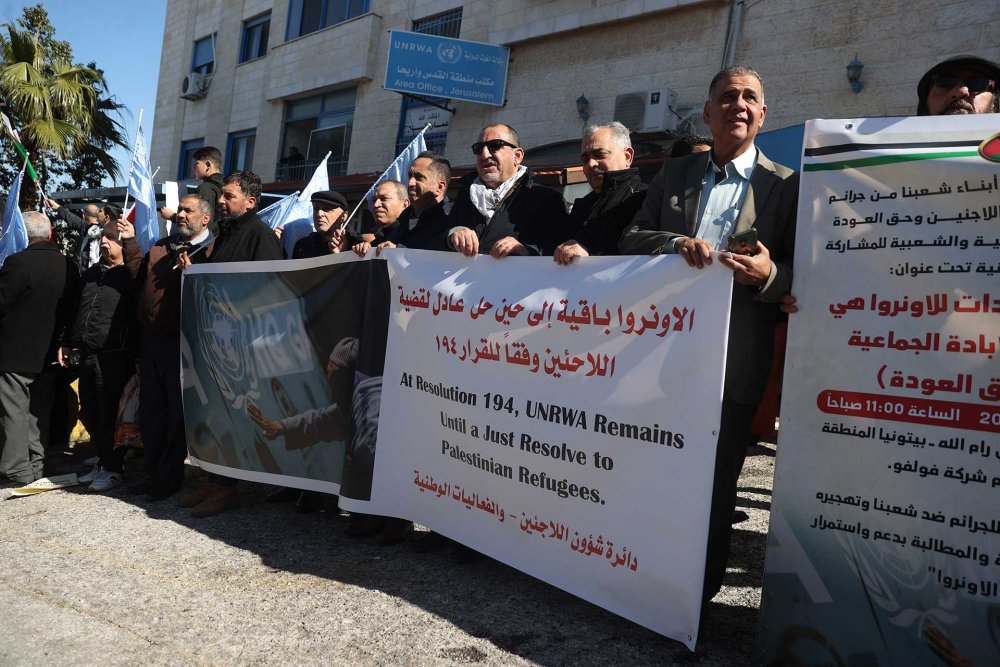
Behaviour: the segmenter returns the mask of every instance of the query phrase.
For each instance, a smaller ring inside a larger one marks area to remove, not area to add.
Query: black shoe
[[[304,514],[313,513],[319,510],[323,507],[325,500],[323,493],[312,491],[301,491],[298,496],[295,506],[295,511],[300,514]]]
[[[353,522],[348,525],[343,532],[346,535],[352,537],[366,537],[380,533],[384,527],[385,523],[385,517],[372,515],[368,515],[361,522]]]
[[[451,545],[457,544],[452,540],[436,532],[430,531],[415,537],[409,541],[408,545],[411,550],[417,553],[430,553],[440,551]]]
[[[267,495],[265,499],[267,503],[281,503],[297,501],[302,492],[298,489],[283,487]]]
[[[145,498],[147,501],[156,502],[168,499],[169,498],[181,489],[181,485],[169,486],[158,486],[153,484],[146,494]]]
[[[127,491],[132,495],[140,495],[149,493],[155,486],[153,479],[147,478],[147,479],[135,484],[129,485]]]
[[[479,561],[483,556],[478,552],[464,545],[455,542],[455,547],[451,550],[450,557],[453,562],[457,564],[470,564]]]

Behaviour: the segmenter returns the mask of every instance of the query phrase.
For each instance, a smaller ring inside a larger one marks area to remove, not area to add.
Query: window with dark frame
[[[255,145],[256,128],[238,132],[230,133],[227,144],[225,173],[230,173],[234,171],[247,171],[253,169],[253,157]]]
[[[286,30],[286,40],[290,40],[348,20],[369,12],[369,0],[290,0],[288,18]]]
[[[242,63],[262,57],[267,53],[271,13],[269,12],[244,21],[243,26],[239,62]]]
[[[282,143],[282,157],[277,164],[276,181],[300,180],[309,176],[329,151],[330,155],[327,164],[329,176],[345,174],[349,157],[356,99],[356,88],[348,88],[310,97],[287,101],[285,105],[285,116]]]
[[[198,138],[181,142],[177,176],[177,179],[181,181],[194,179],[193,168],[193,153],[198,149],[204,147],[204,138]]]
[[[198,40],[197,39],[194,43],[191,71],[206,75],[212,74],[214,70],[215,55],[213,42],[214,34]]]

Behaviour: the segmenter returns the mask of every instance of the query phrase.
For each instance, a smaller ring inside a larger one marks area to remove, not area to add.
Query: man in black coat
[[[462,179],[459,192],[449,218],[448,247],[469,257],[478,253],[491,255],[496,258],[512,255],[550,255],[559,244],[568,239],[568,218],[560,193],[534,182],[533,173],[522,164],[524,156],[516,131],[507,124],[485,126],[472,149],[476,157],[477,173]]]
[[[348,219],[348,202],[341,193],[334,191],[316,191],[311,196],[314,231],[296,242],[292,254],[292,259],[318,257],[344,251],[348,232],[342,224]]]
[[[44,372],[55,362],[57,342],[68,320],[79,277],[74,262],[60,253],[57,245],[50,241],[51,226],[43,213],[31,211],[23,214],[29,244],[26,249],[7,258],[0,270],[0,475],[12,482],[27,484],[43,477],[44,455],[40,429],[46,429],[51,407],[51,385]]]
[[[571,239],[558,246],[553,255],[556,262],[565,265],[570,263],[574,257],[593,255],[617,255],[619,238],[644,203],[646,187],[639,176],[638,169],[630,168],[634,154],[628,128],[616,121],[603,125],[591,125],[585,129],[581,147],[582,168],[593,191],[582,198],[576,199],[570,214]]]
[[[211,146],[205,146],[194,151],[192,155],[192,174],[201,181],[194,192],[213,204],[213,211],[211,220],[209,224],[209,231],[214,237],[219,234],[220,221],[224,217],[219,203],[223,186],[223,177],[220,170],[222,162],[222,155],[218,148]],[[172,221],[176,224],[176,212],[166,207],[162,207],[159,212],[164,219]]]

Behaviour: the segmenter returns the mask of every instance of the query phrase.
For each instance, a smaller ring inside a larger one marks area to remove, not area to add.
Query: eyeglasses
[[[507,146],[513,148],[519,148],[515,145],[502,139],[495,139],[485,142],[477,142],[471,145],[473,154],[478,156],[484,147],[488,148],[489,153],[494,154],[500,151],[503,147]]]
[[[994,82],[987,77],[979,75],[968,76],[964,78],[954,74],[937,74],[932,77],[932,84],[936,87],[946,90],[951,90],[958,86],[966,86],[971,94],[978,94],[992,89]]]

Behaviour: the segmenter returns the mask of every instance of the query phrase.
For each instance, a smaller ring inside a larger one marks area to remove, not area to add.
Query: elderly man
[[[403,247],[428,250],[446,250],[445,237],[447,230],[447,214],[445,210],[446,195],[451,175],[449,161],[432,151],[424,151],[414,160],[409,169],[407,194],[410,205],[398,215],[397,223],[385,232],[383,241],[375,244],[377,253],[386,248]],[[364,256],[373,243],[363,242],[353,246],[358,256]]]
[[[11,482],[28,484],[43,477],[44,457],[40,428],[46,428],[51,410],[52,385],[44,372],[56,360],[56,343],[71,315],[72,302],[77,291],[78,274],[74,263],[59,252],[58,246],[50,241],[51,227],[45,215],[34,210],[22,214],[28,240],[27,248],[8,257],[0,270],[0,476]]]
[[[551,254],[555,247],[568,238],[568,218],[560,194],[536,183],[530,170],[522,164],[524,153],[515,129],[503,124],[485,126],[471,149],[476,157],[477,172],[461,180],[459,193],[449,218],[452,227],[448,234],[448,247],[471,257],[478,253],[491,255],[496,258],[512,255],[528,255]]]
[[[78,479],[82,483],[90,483],[89,491],[104,492],[117,486],[123,481],[125,449],[114,447],[114,434],[120,398],[134,371],[139,334],[134,284],[128,268],[124,265],[123,244],[125,238],[134,237],[134,228],[126,220],[106,222],[100,244],[101,261],[83,272],[74,320],[59,352],[59,363],[65,367],[73,367],[78,359],[80,373],[79,388],[81,411],[99,455],[99,464]]]
[[[180,262],[197,263],[206,261],[205,250],[212,238],[208,228],[216,205],[198,194],[181,197],[176,214],[174,235],[159,240],[144,258],[129,224],[125,226],[121,235],[125,264],[138,284],[138,317],[142,332],[140,351],[140,419],[147,479],[128,488],[134,494],[146,494],[147,500],[158,501],[168,498],[181,488],[184,475],[184,462],[187,452],[182,409],[182,392],[180,384],[180,325],[181,273],[176,267]]]
[[[398,226],[399,219],[410,203],[406,185],[399,181],[393,180],[385,180],[377,186],[374,194],[372,208],[376,226],[370,238],[366,235],[360,237],[352,233],[349,242],[352,247],[366,241],[375,245],[383,243]]]
[[[787,292],[791,283],[798,176],[792,170],[768,160],[753,144],[766,115],[762,81],[753,69],[733,66],[718,73],[712,80],[702,114],[715,142],[713,150],[667,161],[652,182],[643,207],[621,240],[620,249],[625,254],[677,253],[694,269],[713,262],[711,251],[726,249],[729,236],[753,229],[758,237],[751,255],[720,255],[717,260],[732,271],[734,280],[724,392],[717,450],[703,601],[718,593],[725,573],[736,495],[736,483],[745,458],[754,411],[765,390],[772,361],[778,297]]]
[[[348,204],[346,198],[341,193],[333,191],[316,191],[311,197],[313,212],[313,223],[315,231],[297,241],[292,252],[292,259],[317,257],[340,252],[345,248],[346,232],[342,225],[348,216]]]
[[[959,56],[942,61],[934,66],[922,76],[917,86],[918,100],[917,116],[935,115],[1000,113],[1000,91],[996,88],[1000,77],[1000,64],[974,56]]]
[[[638,169],[630,168],[634,154],[628,128],[618,121],[602,125],[592,125],[585,128],[581,148],[582,168],[592,192],[574,202],[570,215],[570,227],[574,238],[558,246],[553,255],[555,262],[565,265],[571,263],[574,257],[618,254],[618,243],[622,234],[643,204],[646,188],[639,176]]]

